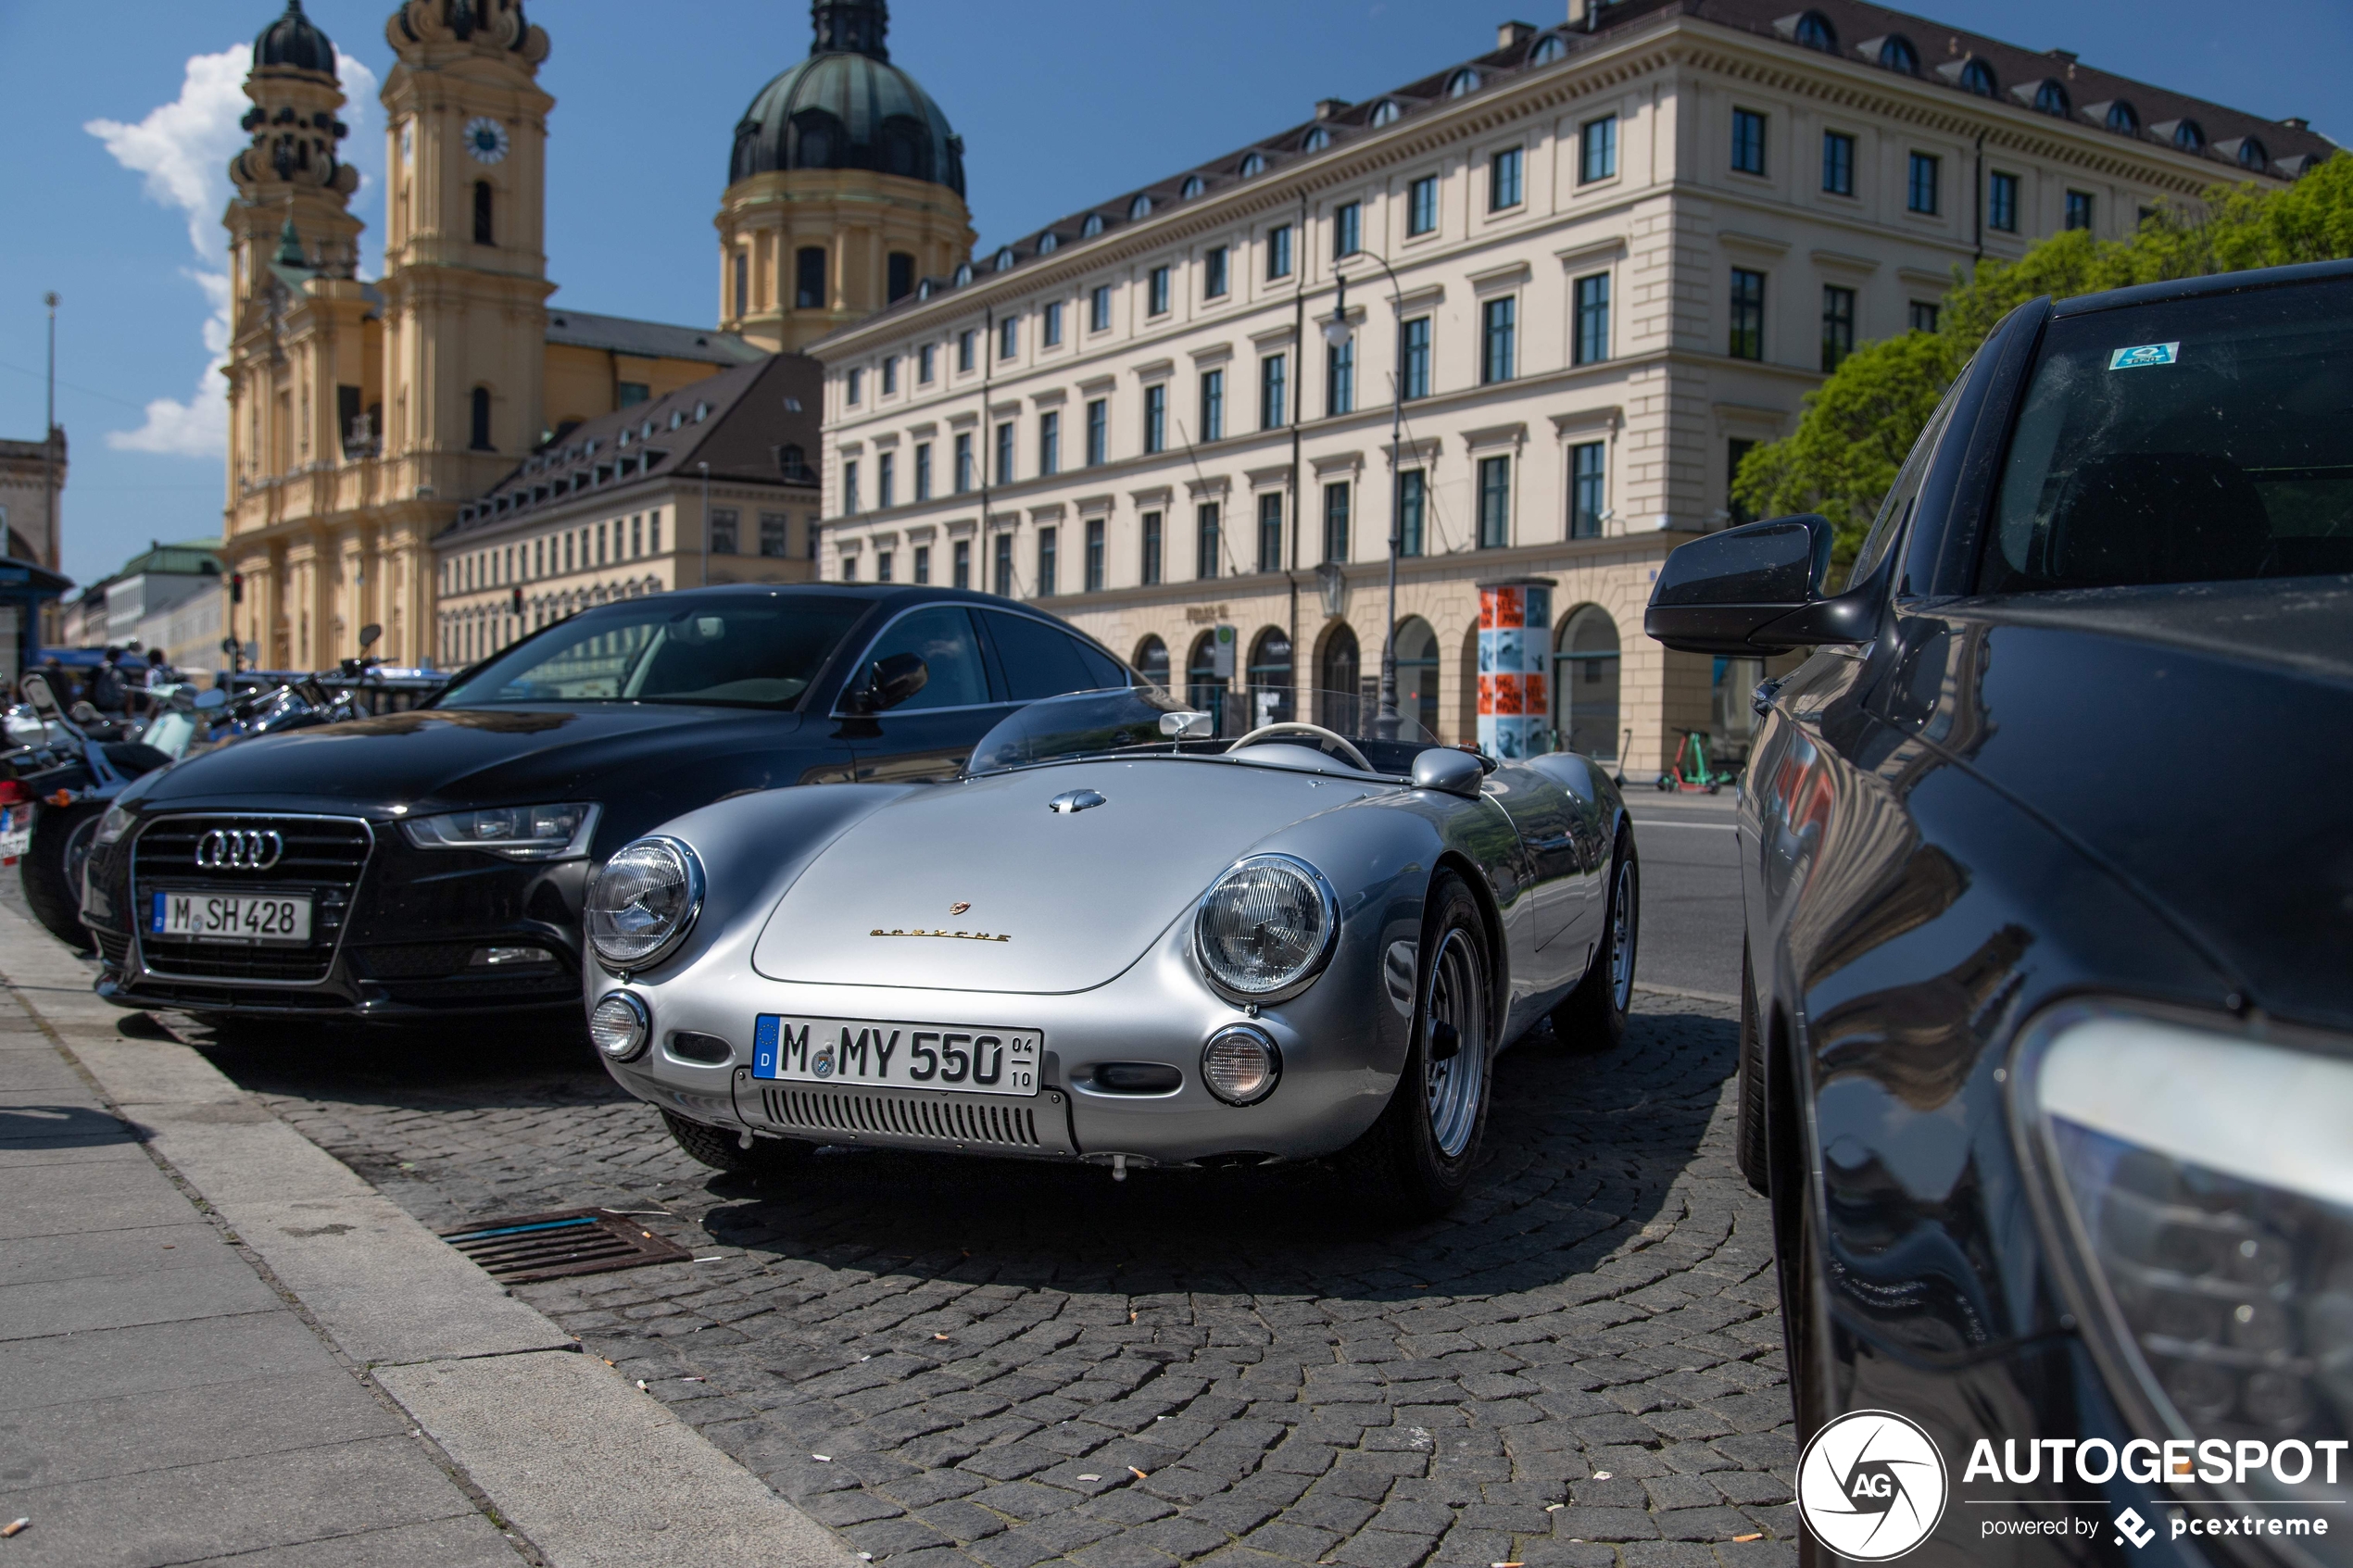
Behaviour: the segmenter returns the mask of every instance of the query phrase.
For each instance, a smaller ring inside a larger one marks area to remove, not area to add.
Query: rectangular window
[[[1523,199],[1523,150],[1517,146],[1498,151],[1490,157],[1490,212],[1507,210],[1520,205]]]
[[[2064,227],[2068,230],[2091,230],[2094,222],[2094,199],[2092,194],[2070,190],[2066,193]]]
[[[896,355],[884,358],[881,369],[881,391],[886,395],[895,395],[898,391],[899,374],[899,358]]]
[[[1510,457],[1499,456],[1478,459],[1477,474],[1478,533],[1478,544],[1480,548],[1506,547],[1510,542]]]
[[[930,443],[921,443],[913,447],[913,499],[920,503],[932,499],[932,448]]]
[[[1010,533],[1000,533],[994,538],[992,557],[993,591],[1000,596],[1011,597],[1013,593],[1013,538]]]
[[[1766,172],[1766,135],[1767,117],[1760,112],[1735,107],[1732,114],[1730,157],[1732,169],[1762,177]]]
[[[969,589],[971,585],[972,547],[970,540],[959,540],[953,543],[951,557],[951,585],[959,589]]]
[[[1340,345],[1327,348],[1327,416],[1330,417],[1351,413],[1353,408],[1353,353],[1355,341],[1353,335]]]
[[[931,551],[929,546],[916,546],[912,552],[912,581],[918,584],[928,584],[930,581],[930,560]]]
[[[1288,423],[1288,355],[1273,354],[1261,358],[1261,430],[1279,429]]]
[[[1727,446],[1727,510],[1730,524],[1736,526],[1756,521],[1751,511],[1738,499],[1734,488],[1743,462],[1758,443],[1751,439],[1730,438]]]
[[[847,374],[846,402],[852,407],[862,403],[863,372],[862,368],[852,368]]]
[[[845,459],[842,465],[842,504],[840,510],[843,515],[855,514],[860,510],[860,475],[858,459]]]
[[[1044,305],[1041,314],[1041,346],[1048,347],[1059,346],[1063,337],[1063,304],[1056,300]]]
[[[1223,397],[1225,374],[1222,370],[1212,370],[1202,373],[1200,385],[1200,440],[1205,443],[1223,439],[1224,401]]]
[[[1425,526],[1427,494],[1426,475],[1422,470],[1409,470],[1398,475],[1399,552],[1402,556],[1417,557],[1425,553]]]
[[[962,432],[955,434],[953,455],[953,487],[956,494],[968,493],[975,487],[973,437],[972,432]]]
[[[935,380],[936,365],[936,345],[927,344],[921,346],[918,352],[918,383],[928,385]]]
[[[1407,232],[1410,237],[1434,232],[1438,225],[1438,176],[1432,173],[1415,180],[1409,184],[1407,208]]]
[[[877,508],[887,510],[895,505],[896,452],[886,451],[878,454],[876,469],[877,482]]]
[[[1481,383],[1492,383],[1512,380],[1515,372],[1516,330],[1516,298],[1507,296],[1486,301],[1482,307]]]
[[[1283,496],[1279,492],[1268,492],[1258,496],[1258,516],[1257,566],[1260,572],[1273,572],[1281,570]]]
[[[1939,304],[1914,300],[1908,304],[1908,326],[1910,331],[1932,333],[1938,330],[1940,308]]]
[[[827,252],[822,246],[805,246],[798,249],[796,256],[796,307],[805,309],[824,307],[826,290],[825,277]]]
[[[1101,591],[1105,585],[1106,521],[1101,518],[1088,520],[1085,525],[1084,590],[1090,593]]]
[[[1158,585],[1163,580],[1163,514],[1157,510],[1142,512],[1139,521],[1141,553],[1139,567],[1139,582],[1144,585]]]
[[[1324,486],[1323,530],[1323,560],[1327,563],[1341,563],[1350,559],[1351,502],[1351,486],[1345,483],[1333,483]]]
[[[1343,258],[1359,253],[1362,248],[1362,209],[1360,202],[1347,202],[1334,208],[1332,233],[1333,245],[1332,254],[1335,259]]]
[[[1403,401],[1429,396],[1431,389],[1431,318],[1419,316],[1402,323],[1400,338],[1399,395]]]
[[[851,556],[844,556],[841,564],[841,581],[846,583],[857,581],[857,559]]]
[[[1048,526],[1039,529],[1038,536],[1037,593],[1038,596],[1052,596],[1057,591],[1058,545],[1058,528]]]
[[[1144,388],[1144,414],[1143,448],[1146,454],[1159,454],[1166,448],[1167,398],[1168,388],[1166,383],[1156,383]]]
[[[1010,316],[998,324],[998,357],[1001,361],[1015,358],[1018,345],[1018,316]]]
[[[1287,223],[1269,230],[1266,241],[1266,280],[1272,281],[1289,277],[1292,270],[1292,227]]]
[[[1570,450],[1571,477],[1569,534],[1571,538],[1599,537],[1603,530],[1603,514],[1606,506],[1605,443],[1599,442],[1575,444]]]
[[[1835,285],[1825,285],[1822,294],[1820,365],[1825,373],[1832,371],[1854,349],[1855,334],[1856,290]]]
[[[1220,517],[1218,504],[1203,503],[1197,507],[1196,577],[1204,580],[1215,578],[1218,574],[1219,531]]]
[[[957,368],[960,372],[970,372],[975,368],[976,332],[972,329],[965,329],[957,335]]]
[[[1617,170],[1617,119],[1613,115],[1587,121],[1579,129],[1579,182],[1590,183],[1614,177]]]
[[[1730,329],[1728,353],[1734,358],[1759,360],[1763,359],[1764,307],[1766,278],[1764,273],[1736,267],[1730,272]]]
[[[1096,285],[1089,293],[1089,331],[1098,332],[1110,330],[1112,311],[1112,291],[1109,284]]]
[[[1038,423],[1038,475],[1050,476],[1059,472],[1059,410],[1051,410],[1040,414]]]
[[[711,516],[711,554],[734,556],[737,552],[739,512],[734,508],[713,508]],[[584,537],[581,565],[586,566],[585,542]]]
[[[995,482],[1000,485],[1013,483],[1014,476],[1015,429],[1012,420],[997,424],[995,435]]]
[[[875,558],[876,564],[875,582],[887,583],[894,580],[893,570],[894,559],[892,550],[878,550]]]
[[[1827,130],[1823,134],[1821,188],[1826,193],[1848,196],[1855,195],[1855,169],[1856,140],[1852,134]]]
[[[1101,466],[1108,460],[1108,399],[1093,399],[1086,405],[1086,461],[1088,466]]]
[[[788,554],[788,517],[784,514],[762,512],[759,514],[759,554],[764,558],[783,558]]]
[[[1218,298],[1227,295],[1229,288],[1228,272],[1229,253],[1227,246],[1218,245],[1208,248],[1203,257],[1203,294],[1205,298]]]
[[[1990,174],[1987,196],[1987,223],[1990,228],[2006,232],[2017,232],[2020,186],[2020,177],[2009,173],[1996,171]]]
[[[1577,279],[1574,287],[1575,327],[1573,347],[1575,363],[1579,365],[1601,362],[1609,358],[1609,324],[1610,278],[1606,272]]]
[[[1935,216],[1940,210],[1939,179],[1941,160],[1935,156],[1914,152],[1909,155],[1907,186],[1907,209],[1914,213]]]
[[[1169,267],[1164,265],[1151,268],[1148,275],[1148,316],[1156,317],[1167,314],[1171,305],[1171,274]]]

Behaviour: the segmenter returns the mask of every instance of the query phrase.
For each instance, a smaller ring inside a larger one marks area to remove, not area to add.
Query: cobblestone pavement
[[[1793,1562],[1793,1443],[1765,1205],[1742,1185],[1731,1163],[1733,1010],[1711,1002],[1644,993],[1621,1050],[1598,1060],[1564,1058],[1542,1031],[1500,1063],[1480,1180],[1454,1216],[1404,1231],[1385,1228],[1320,1169],[1139,1173],[1118,1185],[1103,1172],[865,1150],[827,1151],[787,1185],[768,1189],[694,1165],[572,1040],[363,1034],[197,1041],[232,1075],[430,1224],[596,1203],[639,1212],[697,1260],[518,1289],[868,1558],[894,1568],[1023,1568],[1065,1558],[1087,1568],[1491,1565],[1551,1568]]]

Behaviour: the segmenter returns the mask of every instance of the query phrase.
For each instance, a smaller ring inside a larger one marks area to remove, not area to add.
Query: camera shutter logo
[[[1818,1431],[1801,1457],[1795,1490],[1803,1519],[1819,1542],[1840,1555],[1859,1562],[1883,1562],[1905,1555],[1932,1533],[1948,1502],[1948,1476],[1942,1456],[1922,1427],[1906,1418],[1884,1411],[1860,1411],[1837,1418]]]
[[[199,839],[194,859],[199,869],[257,871],[269,869],[276,864],[285,849],[282,834],[273,830],[216,829],[208,832]]]

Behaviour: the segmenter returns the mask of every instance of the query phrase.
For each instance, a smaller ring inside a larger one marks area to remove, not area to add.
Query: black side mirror
[[[1689,542],[1674,550],[1660,570],[1644,619],[1645,633],[1667,646],[1683,651],[1737,656],[1778,653],[1801,646],[1869,642],[1878,621],[1876,583],[1835,597],[1826,592],[1835,528],[1820,515],[1806,514],[1737,527]]]
[[[382,627],[376,623],[367,623],[360,629],[359,646],[363,654],[380,639],[382,634]]]
[[[845,705],[846,710],[862,714],[881,713],[906,702],[922,690],[928,682],[928,668],[923,658],[912,653],[888,655],[873,662]]]

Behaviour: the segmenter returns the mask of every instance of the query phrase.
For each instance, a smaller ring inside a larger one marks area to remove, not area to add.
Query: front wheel
[[[1493,1027],[1492,967],[1481,909],[1466,885],[1453,872],[1441,872],[1432,887],[1418,962],[1417,998],[1404,1068],[1389,1105],[1371,1129],[1350,1150],[1344,1161],[1390,1213],[1408,1221],[1434,1218],[1453,1207],[1468,1185],[1489,1109]]]
[[[97,825],[108,804],[104,801],[86,801],[61,808],[44,804],[37,809],[30,844],[19,866],[26,903],[49,934],[79,953],[95,946],[79,914],[82,873],[92,848]]]
[[[704,1165],[732,1174],[757,1176],[774,1174],[803,1162],[811,1152],[811,1147],[795,1139],[755,1138],[749,1148],[743,1147],[739,1135],[682,1117],[665,1110],[661,1112],[671,1135],[683,1151]]]
[[[1622,1043],[1632,996],[1639,936],[1639,862],[1630,834],[1620,828],[1611,863],[1608,904],[1604,912],[1604,934],[1579,985],[1553,1010],[1552,1021],[1557,1040],[1567,1050],[1594,1054],[1610,1051]]]

